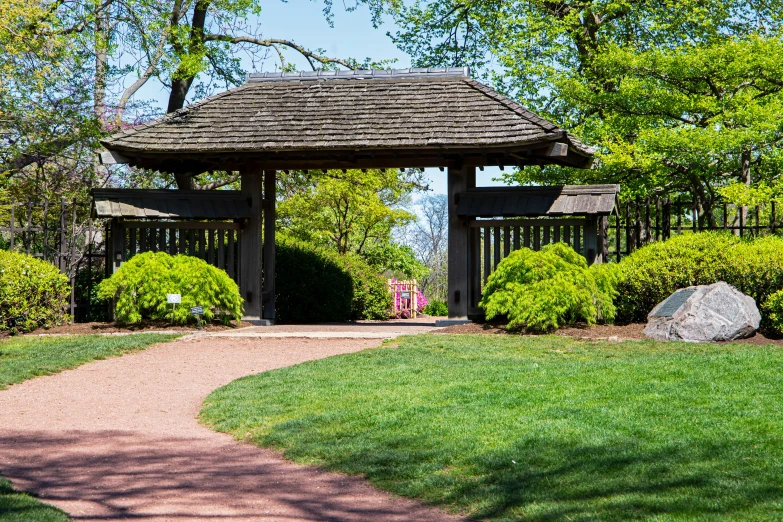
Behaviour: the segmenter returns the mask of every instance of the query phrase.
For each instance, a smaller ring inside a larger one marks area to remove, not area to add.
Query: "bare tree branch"
[[[204,41],[221,41],[235,44],[248,43],[259,46],[276,48],[280,54],[280,51],[274,46],[285,46],[298,52],[308,60],[315,70],[312,59],[322,64],[338,64],[350,69],[355,69],[355,65],[341,59],[324,56],[313,52],[289,40],[279,39],[261,39],[241,36],[235,37],[229,35],[213,34],[204,35]]]

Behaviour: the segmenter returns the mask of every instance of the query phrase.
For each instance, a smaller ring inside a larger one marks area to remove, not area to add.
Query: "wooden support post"
[[[111,221],[111,227],[110,236],[111,246],[109,249],[109,263],[111,267],[111,274],[115,273],[125,259],[125,254],[124,250],[125,242],[125,229],[122,224],[121,218],[113,218]]]
[[[589,266],[590,265],[601,262],[602,249],[599,249],[599,232],[598,228],[599,224],[599,218],[596,216],[588,216],[584,225],[583,240],[583,252]]]
[[[257,168],[240,172],[242,195],[246,197],[250,204],[250,215],[240,233],[240,247],[239,280],[240,292],[245,301],[245,310],[243,320],[259,324],[261,323],[261,274],[262,251],[261,232],[263,199],[262,198],[262,173]],[[219,261],[225,247],[221,236],[217,244]]]
[[[276,265],[275,261],[276,253],[275,235],[276,213],[276,170],[264,170],[264,222],[263,245],[263,301],[262,318],[274,322],[276,315],[276,290],[275,283]]]
[[[466,167],[461,165],[458,167],[450,166],[448,171],[448,311],[450,320],[467,320],[468,309],[469,267],[469,229],[466,222],[459,218],[456,213],[458,194],[476,187],[476,180],[475,167]],[[489,239],[485,237],[485,242]]]

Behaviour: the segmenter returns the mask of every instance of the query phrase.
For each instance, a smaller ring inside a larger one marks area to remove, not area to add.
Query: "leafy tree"
[[[780,129],[775,117],[781,105],[781,67],[780,38],[782,6],[778,0],[760,4],[747,0],[621,1],[477,0],[420,0],[410,3],[367,0],[377,13],[389,12],[401,28],[391,36],[400,48],[413,56],[415,66],[472,66],[481,77],[600,148],[598,168],[593,171],[553,168],[529,168],[507,176],[507,181],[552,183],[602,181],[622,182],[628,193],[643,194],[660,189],[690,192],[703,208],[707,220],[715,188],[733,179],[747,183],[749,179],[772,178],[778,175]]]
[[[77,178],[76,190],[98,185],[136,183],[149,186],[158,177],[181,188],[214,188],[236,181],[236,172],[184,173],[172,177],[151,172],[133,171],[123,167],[107,169],[96,162],[97,139],[124,126],[148,120],[161,114],[149,100],[136,99],[140,88],[154,78],[168,89],[167,112],[182,108],[189,99],[206,97],[216,89],[241,84],[245,79],[239,56],[249,54],[255,64],[273,55],[283,70],[290,68],[287,57],[291,52],[305,57],[314,68],[371,66],[373,62],[326,56],[322,49],[308,49],[286,38],[266,38],[247,20],[261,13],[260,0],[32,0],[28,2],[0,0],[0,44],[4,50],[1,60],[0,117],[6,138],[0,148],[0,167],[6,175],[36,179],[31,171],[45,161],[58,165],[51,172],[63,179]],[[76,175],[74,165],[62,166],[65,157],[79,164]]]
[[[421,198],[418,203],[420,208],[419,216],[412,228],[412,233],[409,240],[413,245],[419,259],[428,269],[427,275],[420,279],[420,286],[423,292],[432,299],[438,299],[443,301],[447,300],[448,240],[448,199],[446,195],[440,194],[431,194]]]
[[[281,199],[278,203],[279,228],[297,239],[332,248],[342,254],[352,252],[361,254],[369,251],[376,246],[389,243],[393,229],[411,222],[416,216],[401,208],[412,191],[419,186],[420,173],[410,171],[405,173],[390,169],[386,170],[332,170],[322,173],[293,172],[279,179]]]

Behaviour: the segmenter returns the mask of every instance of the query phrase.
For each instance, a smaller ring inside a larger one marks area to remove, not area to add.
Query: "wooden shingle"
[[[238,191],[221,190],[205,191],[155,190],[113,189],[93,189],[93,217],[102,218],[116,217],[130,219],[168,219],[175,220],[196,219],[238,219],[250,217],[250,209],[247,198]]]
[[[614,209],[616,196],[619,191],[619,185],[573,185],[542,187],[514,187],[478,188],[459,194],[456,213],[463,217],[535,217],[577,215],[609,215]]]

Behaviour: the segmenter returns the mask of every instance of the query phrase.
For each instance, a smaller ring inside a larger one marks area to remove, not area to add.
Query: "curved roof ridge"
[[[518,102],[505,96],[480,82],[472,78],[466,78],[465,81],[472,87],[492,99],[499,102],[527,120],[539,126],[547,132],[565,132],[562,128],[542,118]]]

